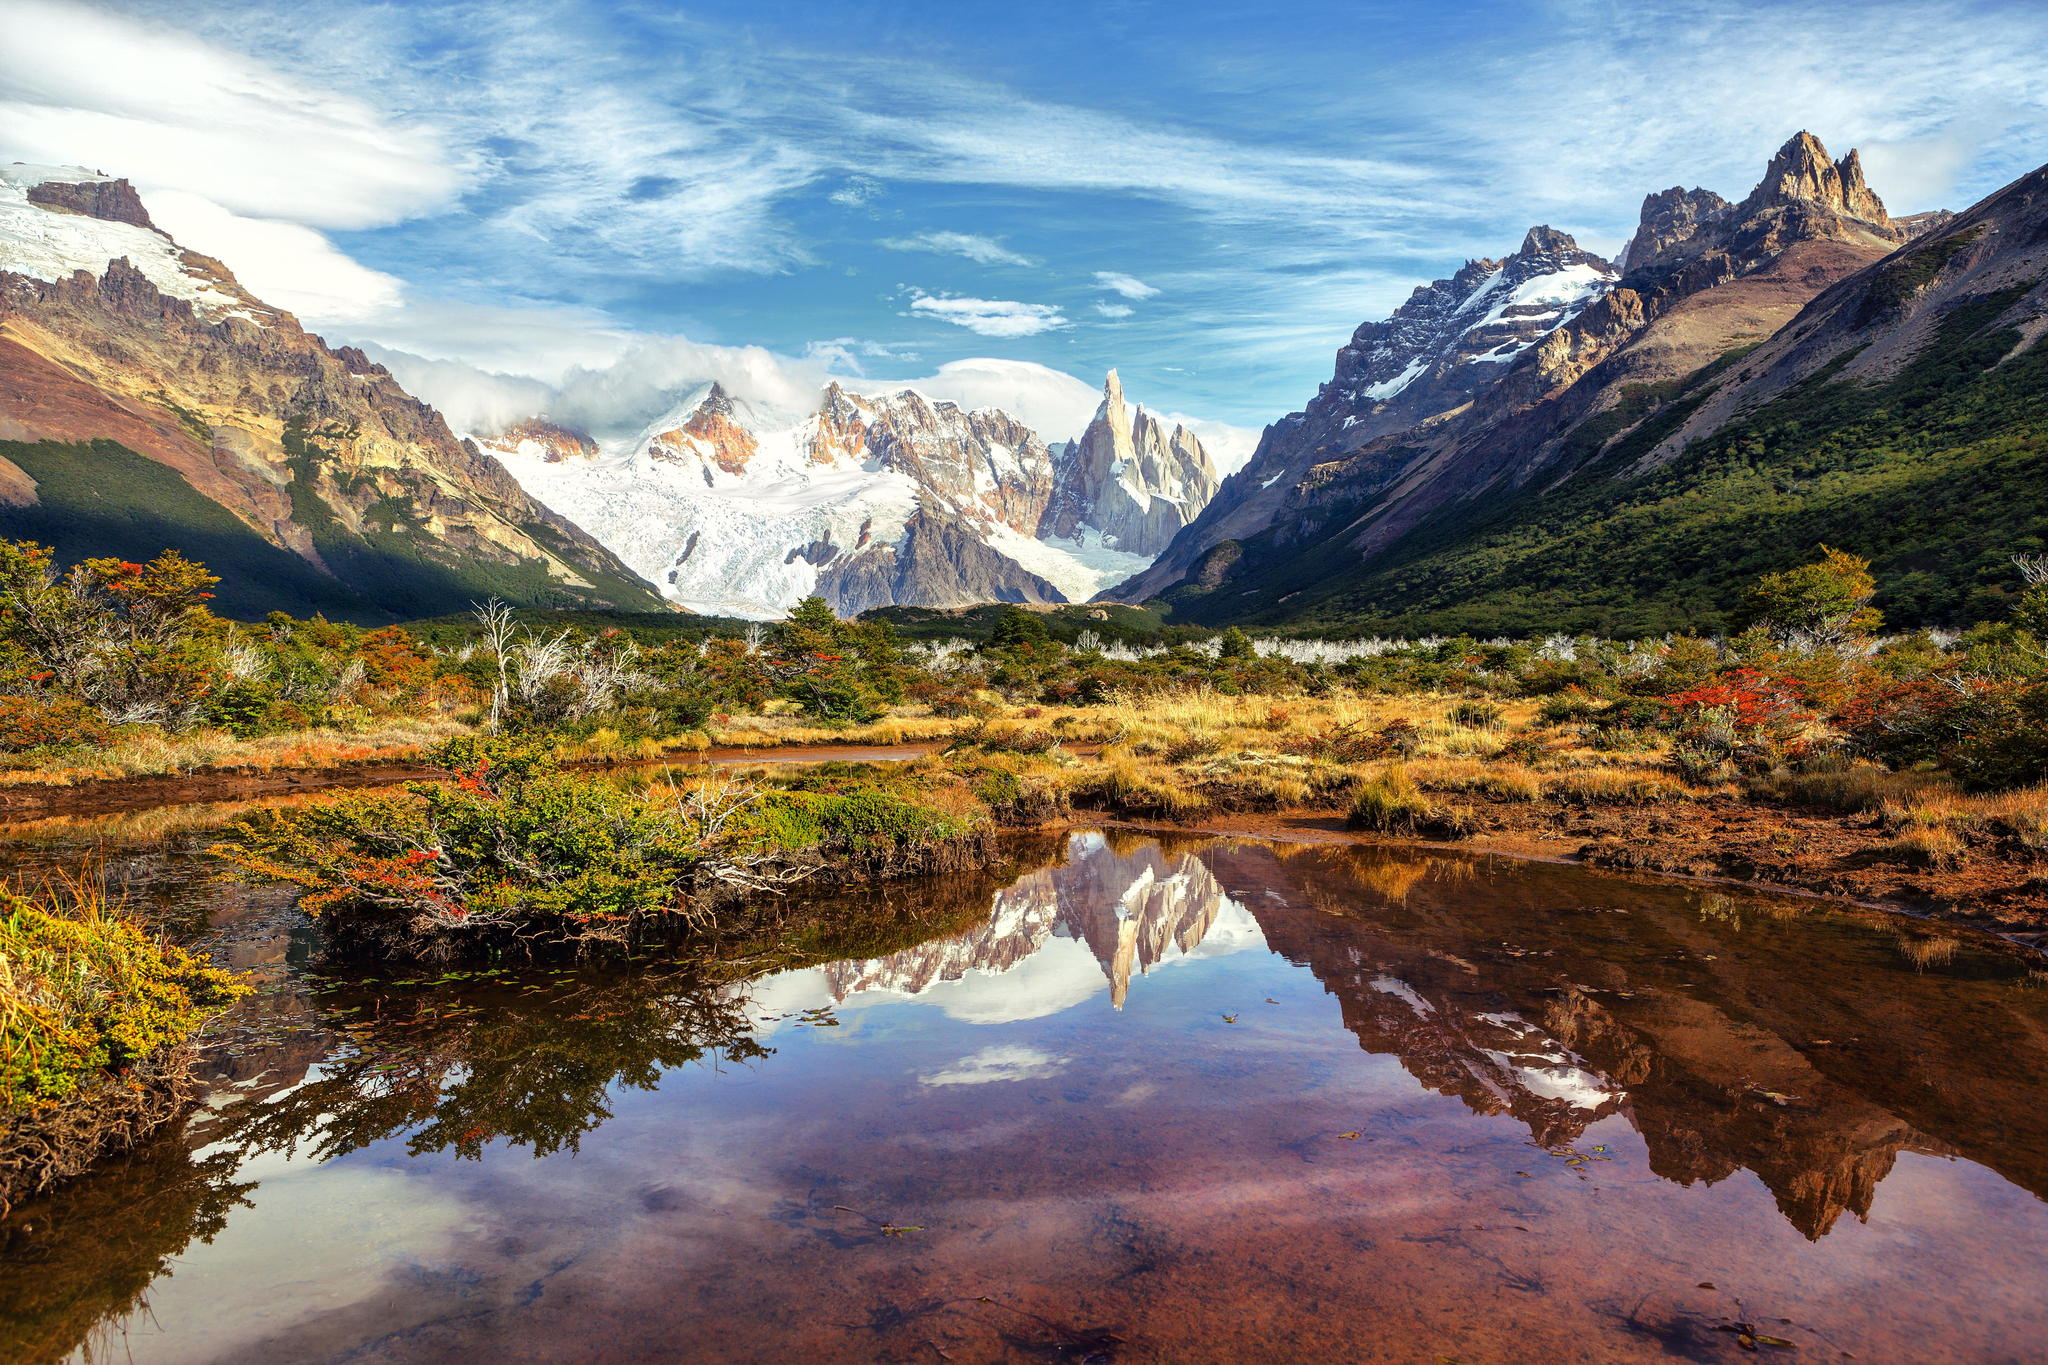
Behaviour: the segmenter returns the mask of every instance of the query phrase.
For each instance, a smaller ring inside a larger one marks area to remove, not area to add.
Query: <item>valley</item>
[[[33,0],[0,22],[0,1347],[18,1361],[1005,1361],[2030,1360],[2043,1338],[2048,1179],[2048,192],[2034,89],[2048,26],[2001,0],[1971,25],[1895,7],[1572,6],[1251,15],[1218,8],[657,7],[143,6]]]

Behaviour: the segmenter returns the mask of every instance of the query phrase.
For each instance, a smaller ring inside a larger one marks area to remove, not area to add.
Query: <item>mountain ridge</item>
[[[1148,572],[1104,595],[1124,599],[1164,595],[1177,619],[1198,623],[1352,622],[1386,630],[1436,629],[1459,619],[1517,629],[1573,628],[1597,620],[1682,624],[1655,583],[1643,586],[1646,611],[1622,610],[1608,584],[1588,583],[1588,609],[1548,596],[1554,622],[1478,604],[1469,615],[1412,581],[1418,562],[1453,578],[1459,537],[1498,523],[1511,503],[1528,519],[1562,488],[1587,502],[1593,485],[1623,502],[1628,473],[1653,469],[1649,448],[1699,439],[1703,422],[1733,419],[1725,403],[1684,421],[1672,405],[1702,406],[1732,382],[1746,382],[1753,361],[1744,358],[1800,325],[1803,312],[1851,279],[1874,280],[1888,259],[1949,238],[1964,219],[1940,213],[1893,221],[1862,178],[1859,157],[1833,163],[1818,140],[1803,132],[1781,148],[1752,192],[1736,204],[1704,190],[1671,189],[1649,195],[1613,286],[1527,348],[1524,357],[1459,411],[1362,441],[1303,452],[1286,441],[1287,427],[1270,428],[1246,474],[1265,469],[1277,485],[1258,516],[1232,522],[1232,488]],[[1671,427],[1621,461],[1613,452],[1654,421]],[[1729,602],[1718,585],[1694,607],[1715,618]],[[1511,585],[1489,579],[1488,600],[1498,605],[1515,595]],[[1921,341],[1935,324],[1922,318]],[[1811,553],[1806,543],[1783,553]]]
[[[725,614],[770,617],[814,592],[844,615],[884,606],[948,607],[992,600],[1036,604],[1081,600],[1144,564],[1216,491],[1215,467],[1196,434],[1128,402],[1113,370],[1093,419],[1076,439],[1053,445],[1000,407],[969,408],[908,388],[864,394],[831,380],[804,417],[758,410],[717,383],[690,395],[623,449],[604,450],[587,437],[536,418],[499,436],[477,438],[537,497],[574,517],[681,605]]]

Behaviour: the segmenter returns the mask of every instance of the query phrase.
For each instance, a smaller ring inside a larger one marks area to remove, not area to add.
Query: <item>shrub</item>
[[[1349,814],[1350,823],[1356,827],[1397,834],[1455,838],[1473,833],[1474,820],[1464,809],[1442,806],[1423,793],[1403,768],[1392,768],[1360,784],[1355,792]]]
[[[1543,723],[1555,725],[1578,721],[1595,714],[1600,705],[1595,698],[1574,686],[1548,697],[1539,705],[1538,716]]]
[[[51,883],[34,896],[17,889],[0,889],[0,1213],[15,1201],[83,1168],[101,1155],[133,1145],[178,1111],[189,1087],[189,1056],[182,1049],[208,1018],[249,989],[239,979],[156,937],[107,898],[100,883],[81,878]]]
[[[300,886],[306,911],[324,918],[338,938],[401,953],[444,954],[465,946],[512,947],[521,942],[622,941],[683,910],[684,894],[705,849],[682,812],[594,779],[563,774],[545,749],[508,740],[457,740],[435,750],[431,756],[456,774],[451,784],[411,783],[398,792],[368,792],[245,816],[229,824],[213,851],[250,877]]]
[[[113,734],[95,709],[77,698],[58,694],[0,695],[0,752],[16,753],[41,750],[71,750],[106,745]]]

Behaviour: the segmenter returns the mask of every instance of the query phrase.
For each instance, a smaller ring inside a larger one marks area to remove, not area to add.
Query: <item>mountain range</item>
[[[542,504],[357,349],[328,347],[288,314],[249,295],[221,263],[181,248],[155,226],[129,182],[76,169],[0,165],[0,534],[51,543],[65,559],[107,554],[140,561],[173,546],[222,574],[217,605],[236,615],[279,609],[388,621],[458,610],[491,595],[533,605],[662,609],[650,588],[579,527]]]
[[[1645,195],[1636,232],[1611,262],[1540,224],[1506,257],[1472,260],[1354,332],[1314,397],[1267,428],[1250,461],[1227,477],[1193,432],[1128,400],[1114,370],[1083,432],[1041,433],[999,408],[970,409],[906,387],[862,392],[837,381],[791,409],[706,383],[629,438],[602,442],[538,412],[501,430],[460,434],[360,350],[329,345],[158,230],[128,182],[75,168],[0,166],[0,534],[47,541],[67,560],[102,553],[140,560],[172,545],[222,571],[220,608],[390,620],[449,612],[494,594],[517,604],[774,617],[813,592],[847,615],[878,607],[1079,601],[1157,602],[1178,622],[1375,633],[1713,630],[1728,625],[1744,584],[1832,545],[1873,559],[1894,624],[1962,624],[2004,611],[2013,553],[2048,550],[2048,352],[2048,170],[2034,172],[1963,212],[1892,217],[1852,151],[1840,160],[1800,132],[1740,200],[1680,185]]]
[[[736,398],[717,383],[690,397],[622,450],[608,453],[587,437],[536,418],[480,440],[537,499],[577,521],[677,603],[693,610],[746,617],[778,617],[799,598],[816,592],[844,615],[889,605],[952,606],[991,601],[1046,603],[1085,600],[1108,584],[1145,567],[1201,510],[1219,485],[1210,457],[1195,434],[1128,403],[1113,370],[1093,420],[1077,439],[1054,445],[999,408],[969,410],[909,389],[866,396],[829,383],[813,412],[775,413]]]
[[[1872,557],[1887,591],[1881,603],[1899,624],[1955,624],[2001,612],[2013,554],[2048,542],[2040,333],[2048,306],[2042,171],[2029,175],[1964,213],[1891,218],[1852,152],[1839,162],[1804,132],[1784,145],[1742,201],[1679,186],[1646,196],[1637,230],[1616,262],[1600,261],[1551,228],[1535,227],[1511,257],[1478,261],[1418,291],[1387,321],[1364,324],[1338,354],[1334,376],[1303,409],[1268,427],[1254,456],[1152,566],[1104,595],[1123,600],[1165,599],[1176,619],[1400,632],[1715,629],[1756,574],[1810,557],[1823,542]]]

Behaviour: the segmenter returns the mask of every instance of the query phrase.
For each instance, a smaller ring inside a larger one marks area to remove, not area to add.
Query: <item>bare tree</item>
[[[483,627],[485,644],[493,653],[498,678],[492,697],[488,726],[493,733],[500,729],[510,695],[510,652],[512,647],[514,626],[512,609],[501,600],[495,598],[479,606],[473,606],[474,613]]]

